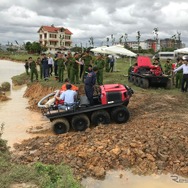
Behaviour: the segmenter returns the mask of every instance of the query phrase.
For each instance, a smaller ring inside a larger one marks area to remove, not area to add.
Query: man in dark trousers
[[[85,83],[85,92],[88,99],[90,103],[90,105],[93,105],[93,98],[94,90],[94,86],[96,82],[96,73],[98,72],[98,68],[97,67],[93,67],[93,71],[87,74],[89,75],[86,76]]]
[[[49,76],[49,74],[48,76],[49,72],[48,67],[49,69],[48,64],[48,58],[47,58],[45,53],[43,53],[42,56],[41,64],[42,66],[43,76],[45,81],[47,81]]]

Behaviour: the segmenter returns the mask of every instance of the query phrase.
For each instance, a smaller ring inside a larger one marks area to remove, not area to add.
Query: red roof
[[[65,34],[69,34],[69,35],[73,34],[70,30],[66,29],[65,30]]]
[[[51,33],[57,33],[60,29],[64,29],[65,31],[64,30],[65,34],[69,34],[69,35],[73,34],[70,30],[62,27],[46,26],[41,26],[38,32],[43,29],[45,31],[47,31]]]

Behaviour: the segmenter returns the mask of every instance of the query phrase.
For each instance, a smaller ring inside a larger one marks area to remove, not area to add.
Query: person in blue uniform
[[[92,72],[88,73],[85,80],[85,93],[90,103],[90,105],[93,105],[93,98],[94,90],[94,86],[96,83],[96,75],[98,71],[98,68],[97,67],[93,67],[93,68]]]

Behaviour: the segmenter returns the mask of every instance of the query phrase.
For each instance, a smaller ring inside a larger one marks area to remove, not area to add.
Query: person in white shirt
[[[54,63],[53,57],[52,59],[50,52],[49,54],[48,57],[48,64],[49,76],[52,76],[53,69]]]
[[[75,100],[77,96],[77,92],[72,90],[71,89],[72,85],[71,84],[67,84],[66,87],[67,90],[63,92],[62,93],[60,96],[61,97],[57,97],[56,95],[56,99],[60,100],[64,100],[64,105],[58,105],[59,110],[60,109],[67,110],[69,106],[70,107],[71,107],[75,105],[75,103],[76,105]]]
[[[188,86],[188,56],[183,56],[182,58],[184,63],[185,64],[183,64],[177,68],[173,71],[175,73],[180,70],[183,70],[183,76],[181,90],[183,92],[187,92]]]

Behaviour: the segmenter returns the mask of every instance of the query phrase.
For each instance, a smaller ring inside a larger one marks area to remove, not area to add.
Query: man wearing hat
[[[187,92],[188,86],[188,56],[183,56],[182,58],[184,63],[173,71],[176,73],[178,71],[183,70],[183,77],[182,81],[181,90],[183,92]]]

